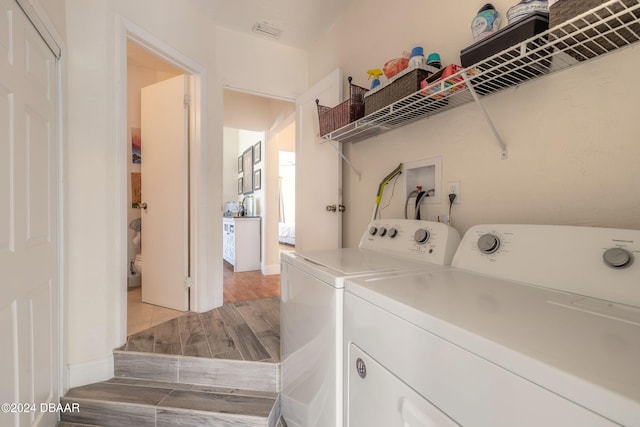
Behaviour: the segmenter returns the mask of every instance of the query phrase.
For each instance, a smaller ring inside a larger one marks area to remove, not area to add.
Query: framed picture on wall
[[[254,190],[260,190],[261,188],[261,169],[257,169],[254,174]]]
[[[132,164],[141,164],[141,128],[131,128],[131,134],[132,156]]]
[[[257,141],[259,142],[255,144],[253,148],[254,154],[254,163],[256,164],[260,162],[261,160],[261,141]]]
[[[242,177],[238,179],[238,193],[239,195],[243,194],[243,179]]]
[[[238,173],[242,173],[243,171],[243,156],[239,156],[238,159]]]
[[[242,194],[251,194],[253,191],[253,146],[250,147],[244,151],[242,156],[243,170],[242,169],[243,177],[243,189]]]

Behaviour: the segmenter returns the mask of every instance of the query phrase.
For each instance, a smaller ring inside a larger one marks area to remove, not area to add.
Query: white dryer
[[[405,273],[383,278],[356,278],[346,282],[345,307],[346,423],[347,427],[374,426],[533,426],[640,426],[640,231],[565,226],[485,225],[473,227],[465,234],[449,269],[422,273]]]
[[[341,427],[343,420],[343,313],[344,283],[347,278],[362,277],[387,274],[391,272],[427,271],[440,269],[449,264],[460,241],[460,235],[455,229],[440,223],[424,221],[399,219],[373,221],[363,235],[358,248],[283,254],[281,260],[281,337],[282,379],[281,406],[283,416],[290,427]]]

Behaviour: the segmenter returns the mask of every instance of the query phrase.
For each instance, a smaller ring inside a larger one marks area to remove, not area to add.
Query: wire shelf
[[[340,142],[357,142],[473,101],[474,97],[467,82],[480,97],[496,93],[503,90],[561,70],[638,42],[640,38],[640,2],[636,0],[611,0],[598,7],[560,24],[456,73],[448,78],[449,82],[460,80],[452,85],[442,84],[426,97],[420,90],[392,104],[325,135],[324,139]],[[465,77],[464,81],[455,77]]]

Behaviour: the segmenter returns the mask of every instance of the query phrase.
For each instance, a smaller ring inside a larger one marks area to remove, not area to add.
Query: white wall
[[[264,184],[266,189],[266,204],[265,215],[267,219],[265,222],[265,238],[263,242],[263,252],[265,256],[263,260],[263,270],[264,274],[280,274],[279,231],[279,203],[278,188],[279,166],[279,152],[284,149],[295,149],[295,113],[292,113],[271,130],[267,136],[268,142],[266,156],[266,166],[267,172],[266,179]]]
[[[637,119],[640,86],[630,84],[624,76],[632,75],[640,64],[640,47],[637,46],[484,99],[485,105],[508,146],[510,158],[501,161],[499,149],[475,105],[469,104],[363,142],[344,145],[345,153],[362,172],[361,181],[347,166],[343,169],[344,201],[347,208],[344,218],[344,246],[355,246],[370,217],[378,183],[399,163],[443,156],[443,192],[448,181],[461,180],[461,203],[453,206],[453,225],[462,233],[476,223],[539,223],[631,228],[640,228],[640,177],[637,167],[640,156],[640,123]],[[347,13],[325,38],[310,49],[310,82],[316,81],[339,64],[361,84],[365,84],[365,70],[383,65],[384,61],[419,43],[426,51],[439,50],[445,62],[458,62],[459,50],[472,43],[469,24],[481,4],[457,3],[453,12],[450,3],[401,0],[388,9],[378,0],[355,0]],[[399,183],[392,204],[384,213],[388,217],[403,216],[404,188]],[[427,206],[428,215],[447,214],[447,203]],[[501,0],[493,2],[503,14],[514,2]],[[373,41],[367,39],[373,28],[382,33]]]
[[[223,86],[265,96],[290,100],[294,99],[307,88],[307,65],[308,57],[306,51],[281,45],[274,41],[235,32],[218,26],[216,38],[217,42],[215,54],[219,65],[219,81]]]
[[[282,190],[282,200],[284,220],[283,222],[290,224],[295,224],[295,152],[287,151],[279,151],[279,169],[280,183]]]
[[[238,172],[239,142],[239,129],[229,127],[225,126],[223,129],[223,201],[239,201],[240,196],[238,193],[238,189],[237,180],[239,176]]]
[[[225,41],[218,43],[218,33],[214,24],[187,3],[170,0],[66,0],[66,31],[68,43],[68,119],[66,153],[67,223],[67,316],[68,358],[72,386],[105,378],[109,375],[111,351],[124,343],[119,312],[124,309],[122,297],[126,287],[126,271],[118,267],[119,261],[113,256],[121,249],[121,205],[126,196],[126,190],[115,185],[126,170],[118,156],[120,144],[118,126],[126,126],[118,121],[119,66],[118,21],[122,17],[201,66],[205,70],[202,101],[205,115],[198,118],[202,125],[200,166],[203,176],[199,192],[200,206],[196,214],[200,225],[201,243],[198,249],[207,263],[200,267],[206,280],[201,286],[201,301],[196,310],[207,310],[222,302],[222,161],[222,76],[232,75],[236,86],[247,89],[265,84],[247,77],[252,71],[244,68],[236,73],[234,68],[256,58],[244,58],[244,48],[252,41],[233,32],[225,31]],[[267,75],[269,92],[281,97],[294,97],[305,83],[291,84],[306,74],[305,56],[298,51],[260,44],[260,52],[268,57],[280,58],[275,64],[271,63]],[[219,52],[228,50],[239,63],[218,64]]]

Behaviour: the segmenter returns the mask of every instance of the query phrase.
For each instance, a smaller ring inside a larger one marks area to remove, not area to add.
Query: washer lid
[[[414,261],[372,250],[355,248],[345,248],[336,250],[316,251],[300,254],[297,255],[312,263],[334,270],[340,276],[349,276],[378,273],[393,271],[413,271],[417,269],[422,269],[427,268],[432,264],[424,262]]]

